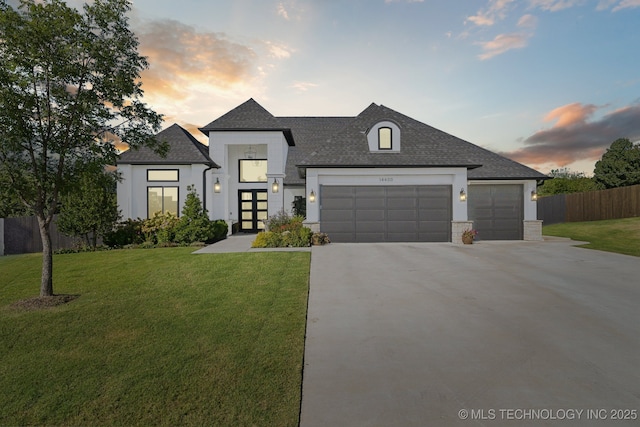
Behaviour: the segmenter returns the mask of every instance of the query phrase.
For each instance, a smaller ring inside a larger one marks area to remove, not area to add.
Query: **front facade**
[[[186,194],[181,186],[197,183],[195,177],[202,173],[202,184],[196,187],[212,219],[225,219],[232,231],[257,232],[264,228],[264,219],[282,210],[291,212],[293,200],[301,196],[306,202],[306,223],[315,231],[327,232],[333,242],[382,242],[393,241],[460,242],[462,231],[469,228],[478,229],[480,240],[541,240],[541,222],[536,219],[536,185],[546,176],[534,170],[424,124],[384,106],[372,104],[355,117],[275,117],[251,99],[200,129],[209,138],[208,155],[186,171],[187,165],[172,164],[171,150],[161,169],[178,169],[178,181],[153,183],[148,180],[151,165],[138,158],[134,165],[124,152],[118,165],[125,178],[118,188],[120,208],[127,217],[147,217],[159,204],[149,205],[159,189],[173,191],[177,188],[177,209]],[[144,208],[126,209],[142,198],[146,200]]]

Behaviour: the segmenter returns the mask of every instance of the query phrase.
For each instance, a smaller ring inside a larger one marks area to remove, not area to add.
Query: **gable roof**
[[[287,141],[290,146],[295,145],[291,133],[291,129],[285,126],[276,118],[252,98],[205,126],[199,129],[203,133],[208,136],[210,132],[221,131],[282,131]]]
[[[167,154],[164,158],[147,147],[142,147],[138,149],[130,149],[122,153],[118,157],[117,164],[205,164],[213,167],[220,168],[209,156],[208,151],[208,147],[201,143],[187,131],[176,123],[156,134],[156,139],[161,142],[167,142],[169,149]]]
[[[468,175],[469,179],[547,179],[545,175],[528,167],[425,124],[384,106],[373,103],[362,112],[329,138],[319,144],[314,144],[314,150],[299,157],[298,167],[464,167],[469,169]],[[370,152],[367,140],[367,134],[370,128],[382,121],[392,121],[399,126],[401,134],[401,152]],[[294,128],[293,132],[297,139],[298,130]]]
[[[360,167],[401,167],[405,168],[428,167],[464,167],[468,169],[468,178],[488,180],[532,179],[540,180],[547,179],[546,175],[526,166],[430,126],[382,105],[373,103],[355,117],[275,117],[252,98],[200,129],[205,134],[220,131],[282,131],[289,145],[284,184],[304,185],[304,169],[311,167],[355,168]],[[401,133],[401,152],[370,152],[366,133],[380,121],[391,121],[397,124]]]

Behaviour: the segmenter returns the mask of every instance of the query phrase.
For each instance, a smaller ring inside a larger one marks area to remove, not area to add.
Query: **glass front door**
[[[267,194],[267,190],[239,190],[239,194],[240,230],[242,232],[257,232],[263,230],[268,216]]]

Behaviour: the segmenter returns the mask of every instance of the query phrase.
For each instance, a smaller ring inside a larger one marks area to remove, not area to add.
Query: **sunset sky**
[[[146,102],[166,117],[166,127],[177,121],[201,138],[196,129],[252,97],[275,116],[354,116],[375,101],[432,126],[546,172],[562,166],[592,174],[594,163],[608,146],[620,136],[640,141],[640,0],[200,0],[134,0],[131,23],[152,66],[142,75]],[[83,2],[73,0],[67,3],[76,7]]]

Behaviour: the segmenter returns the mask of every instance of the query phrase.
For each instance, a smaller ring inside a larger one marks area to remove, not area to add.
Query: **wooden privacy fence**
[[[42,252],[42,247],[41,240],[37,218],[35,217],[24,217],[0,219],[0,255],[4,255],[28,253]],[[73,237],[69,237],[59,232],[56,225],[55,217],[50,226],[50,230],[53,250],[72,248],[78,245],[78,239]]]
[[[546,225],[561,222],[576,222],[626,218],[640,216],[640,185],[633,186],[623,187],[605,190],[566,194],[545,197],[538,199],[538,219],[542,219]]]

